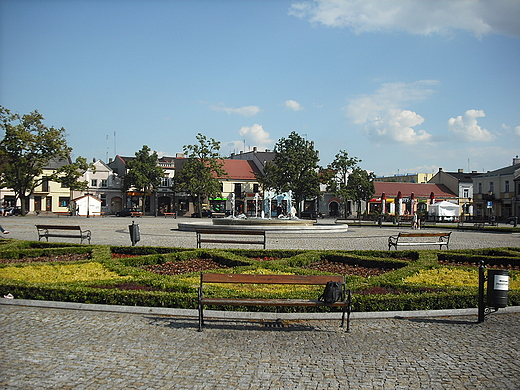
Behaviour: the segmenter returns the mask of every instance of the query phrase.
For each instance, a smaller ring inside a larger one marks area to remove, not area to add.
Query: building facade
[[[520,216],[520,206],[519,202],[520,192],[520,158],[517,157],[513,159],[513,164],[509,166],[482,174],[475,176],[473,186],[474,202],[475,206],[474,215],[480,217],[487,219],[494,219],[501,221],[513,216]]]

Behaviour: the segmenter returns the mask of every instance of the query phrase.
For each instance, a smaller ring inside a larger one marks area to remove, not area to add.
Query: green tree
[[[292,191],[296,204],[296,206],[299,216],[301,211],[301,204],[303,200],[315,198],[320,195],[319,163],[319,156],[312,143],[299,136],[296,132],[292,132],[287,138],[281,138],[274,147],[275,157],[273,161],[266,164],[263,176],[258,175],[257,178],[264,190],[274,190],[280,192]]]
[[[368,209],[368,201],[372,198],[375,193],[375,184],[374,186],[375,174],[372,172],[368,172],[358,167],[355,167],[352,172],[349,176],[347,186],[348,193],[349,198],[358,203],[358,214],[360,211],[361,205],[361,201],[366,201],[366,206]]]
[[[91,165],[87,164],[86,159],[78,157],[74,163],[70,159],[71,149],[67,144],[65,138],[65,128],[47,127],[43,122],[45,118],[36,110],[29,114],[22,115],[14,114],[0,105],[0,128],[5,132],[4,137],[0,143],[0,159],[1,163],[0,178],[0,188],[10,188],[14,191],[16,199],[20,199],[22,214],[26,214],[27,206],[27,198],[34,192],[35,188],[47,180],[61,183],[73,190],[82,190],[87,188],[88,182],[77,180]],[[43,177],[43,171],[53,161],[61,161],[66,159],[68,163],[59,168],[51,170]]]
[[[164,173],[163,169],[157,165],[158,161],[158,156],[156,152],[151,150],[147,145],[143,145],[142,149],[135,153],[135,158],[131,160],[127,163],[127,171],[124,177],[124,186],[126,190],[133,188],[142,193],[142,211],[145,212],[145,202],[146,196],[151,194],[155,188],[159,186]]]
[[[184,191],[189,194],[192,199],[196,211],[202,218],[202,203],[207,198],[220,196],[222,192],[221,188],[221,184],[218,178],[228,175],[223,168],[224,162],[219,154],[220,147],[220,143],[212,138],[208,138],[200,133],[196,137],[198,143],[191,145],[184,145],[183,150],[188,160],[176,176],[174,182],[176,191]]]
[[[352,198],[351,190],[348,186],[349,176],[361,160],[356,157],[350,157],[346,151],[341,150],[335,157],[334,161],[328,165],[329,179],[327,182],[327,190],[333,193],[335,197],[341,200],[344,210],[343,212],[345,217],[347,217],[347,201]]]

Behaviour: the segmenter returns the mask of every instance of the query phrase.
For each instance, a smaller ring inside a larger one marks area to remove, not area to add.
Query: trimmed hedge
[[[473,287],[434,288],[430,286],[406,284],[403,280],[421,270],[440,267],[438,260],[474,263],[483,258],[487,264],[520,264],[520,248],[507,248],[452,251],[318,251],[233,249],[229,250],[172,248],[168,247],[136,247],[81,245],[54,243],[12,241],[6,240],[0,244],[0,258],[14,259],[72,253],[89,253],[90,258],[122,276],[131,276],[130,280],[138,289],[140,285],[151,291],[116,288],[125,283],[120,280],[114,280],[65,283],[31,283],[0,279],[0,295],[11,293],[17,298],[89,303],[160,307],[197,308],[198,273],[175,275],[160,275],[144,270],[145,266],[192,259],[211,259],[215,262],[231,268],[214,271],[240,273],[261,269],[274,272],[284,271],[299,274],[330,274],[326,272],[303,268],[315,262],[324,260],[372,268],[392,270],[378,276],[366,277],[347,275],[348,288],[354,290],[353,303],[355,311],[390,311],[465,308],[477,306],[477,289]],[[337,310],[333,308],[257,308],[233,307],[232,310],[291,312],[298,311],[324,311]],[[282,298],[292,296],[315,298],[316,292],[274,292],[268,295]],[[220,296],[230,296],[245,292],[225,287],[215,289]],[[520,290],[510,290],[509,295],[509,305],[520,305]],[[399,293],[361,294],[362,290],[379,288]],[[252,297],[266,296],[253,291],[245,294]],[[2,267],[14,266],[23,267],[32,264],[6,264]],[[137,256],[112,258],[112,254]],[[273,259],[269,261],[260,261],[266,258]]]

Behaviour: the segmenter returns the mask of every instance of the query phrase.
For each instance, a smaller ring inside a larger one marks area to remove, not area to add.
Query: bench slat
[[[200,234],[224,235],[265,235],[265,231],[261,230],[226,230],[206,229],[196,229],[196,232]]]
[[[239,240],[223,239],[202,239],[202,238],[197,241],[200,243],[226,243],[247,244],[255,244],[264,245],[264,242],[262,241]]]
[[[63,225],[36,225],[37,229],[57,230],[81,230],[81,227],[79,226]]]
[[[402,237],[437,237],[448,236],[452,233],[399,233],[399,236]]]
[[[256,284],[277,284],[324,285],[329,281],[345,283],[345,279],[344,276],[338,275],[282,275],[234,274],[201,273],[201,283],[233,283]]]
[[[248,306],[302,306],[306,307],[321,306],[334,306],[339,307],[347,305],[346,301],[339,301],[332,304],[328,304],[322,301],[316,300],[292,299],[257,299],[237,298],[239,299],[231,298],[203,298],[200,302],[206,305],[213,305]]]

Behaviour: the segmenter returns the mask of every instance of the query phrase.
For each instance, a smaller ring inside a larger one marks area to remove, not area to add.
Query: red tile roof
[[[450,191],[445,185],[439,184],[428,184],[393,182],[374,182],[376,192],[374,197],[379,198],[384,191],[386,198],[393,198],[397,197],[399,190],[404,198],[409,197],[414,193],[415,198],[430,198],[430,194],[433,192],[435,199],[454,198],[458,198],[458,195]]]
[[[250,160],[246,160],[224,159],[224,164],[223,169],[227,172],[227,176],[222,177],[219,179],[228,179],[241,180],[256,181],[255,173],[259,173],[259,172],[254,163]]]

